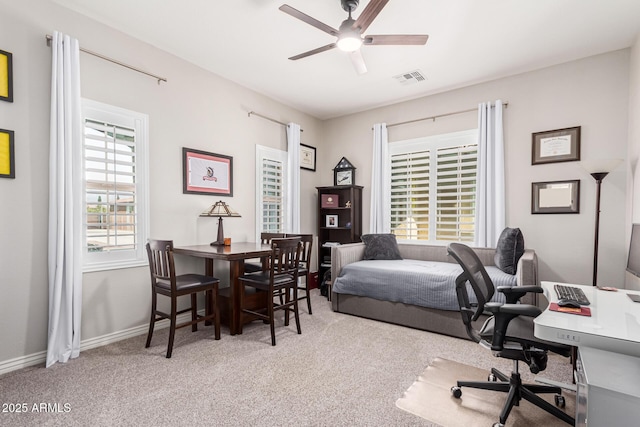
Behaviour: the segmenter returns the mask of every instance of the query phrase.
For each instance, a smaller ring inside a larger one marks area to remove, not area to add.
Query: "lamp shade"
[[[621,159],[615,158],[613,159],[594,159],[581,161],[581,167],[591,174],[598,173],[610,173],[620,165],[624,161]]]
[[[228,205],[222,201],[218,201],[213,205],[209,208],[200,214],[201,217],[241,217],[241,215],[234,210]]]

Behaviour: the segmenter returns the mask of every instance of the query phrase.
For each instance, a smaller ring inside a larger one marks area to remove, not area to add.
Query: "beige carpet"
[[[487,379],[487,371],[452,361],[436,358],[425,370],[396,403],[399,408],[443,427],[457,427],[490,426],[497,421],[506,397],[505,393],[467,388],[463,388],[461,398],[456,400],[449,391],[458,379],[483,381]],[[567,424],[528,402],[522,399],[520,406],[513,408],[507,420],[507,426],[529,427],[548,426],[567,426]],[[575,393],[563,391],[566,401],[565,411],[570,414],[575,413]],[[544,398],[553,403],[554,395],[549,395]]]

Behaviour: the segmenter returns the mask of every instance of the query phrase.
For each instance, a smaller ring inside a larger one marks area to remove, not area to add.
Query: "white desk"
[[[600,290],[591,286],[569,285],[580,287],[590,301],[591,317],[546,310],[534,320],[534,335],[541,339],[579,347],[576,375],[577,388],[575,425],[579,427],[596,426],[626,426],[637,425],[640,418],[640,350],[640,303],[635,303],[628,298],[627,293],[640,294],[638,291],[619,290],[615,292]],[[557,297],[553,286],[556,282],[541,282],[545,295],[550,302],[557,302]]]
[[[635,303],[628,298],[627,293],[640,294],[638,291],[622,290],[615,292],[600,290],[591,286],[569,285],[570,286],[579,286],[590,301],[591,317],[584,316],[547,310],[534,319],[534,335],[541,339],[579,347],[589,347],[634,356],[640,356],[640,303]],[[542,282],[544,293],[549,302],[557,302],[557,297],[553,286],[556,282]]]

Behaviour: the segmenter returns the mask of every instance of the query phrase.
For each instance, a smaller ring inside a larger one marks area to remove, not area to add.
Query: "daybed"
[[[363,261],[365,243],[352,243],[332,248],[331,277],[332,277],[331,296],[332,309],[337,312],[349,314],[434,332],[468,339],[458,308],[455,292],[455,281],[451,285],[451,300],[438,302],[442,308],[428,307],[399,301],[407,297],[385,300],[385,290],[380,289],[398,282],[403,286],[413,279],[407,277],[407,270],[412,270],[414,265],[429,272],[439,271],[443,267],[445,272],[453,268],[461,268],[448,256],[446,246],[439,246],[412,244],[398,244],[399,253],[403,259],[399,261]],[[512,277],[515,286],[540,285],[537,274],[537,256],[533,250],[527,249],[517,262],[517,269]],[[363,282],[355,288],[346,289],[341,285],[348,272],[351,279],[361,274],[355,267],[364,263],[364,268],[368,268],[371,263],[382,263],[378,270],[362,275]],[[496,250],[491,248],[474,248],[477,254],[488,270],[495,269],[494,258]],[[521,303],[537,304],[536,294],[529,293],[521,299]],[[368,287],[375,285],[376,281],[379,289],[373,292],[374,296],[367,292]],[[417,284],[409,282],[413,288],[408,294],[418,294]],[[420,260],[433,262],[429,267],[411,260]],[[459,273],[448,272],[449,276],[453,275],[453,281]],[[357,262],[353,266],[345,272],[344,267]],[[482,317],[477,322],[485,322]],[[424,303],[424,296],[420,304]],[[434,305],[427,303],[423,305]]]

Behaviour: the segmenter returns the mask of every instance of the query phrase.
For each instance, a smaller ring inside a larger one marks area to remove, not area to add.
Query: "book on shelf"
[[[322,246],[325,247],[333,247],[341,245],[342,244],[338,242],[334,242],[326,241],[328,242],[324,242]]]

